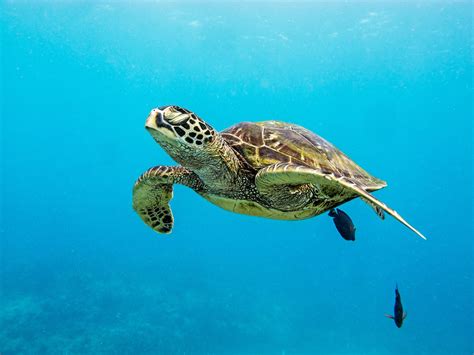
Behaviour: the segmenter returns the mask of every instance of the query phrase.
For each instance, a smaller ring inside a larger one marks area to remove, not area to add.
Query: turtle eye
[[[187,121],[190,117],[190,115],[185,113],[175,112],[167,114],[164,117],[167,122],[174,125],[178,125],[182,124]]]
[[[178,111],[173,109],[174,110],[171,110],[165,111],[164,115],[164,119],[169,123],[173,125],[180,125],[186,122],[190,118],[190,114],[188,113]]]

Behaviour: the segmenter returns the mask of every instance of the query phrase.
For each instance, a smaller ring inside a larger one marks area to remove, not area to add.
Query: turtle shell
[[[372,176],[360,167],[332,144],[314,133],[298,125],[275,121],[264,121],[262,122],[243,122],[235,125],[221,132],[222,136],[231,147],[252,167],[257,170],[276,163],[283,162],[291,163],[316,169],[324,174],[329,174],[337,178],[344,178],[355,183],[361,184],[370,190],[384,187],[387,183]]]

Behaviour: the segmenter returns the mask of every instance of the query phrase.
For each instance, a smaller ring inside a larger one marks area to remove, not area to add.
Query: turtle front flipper
[[[139,177],[134,186],[133,191],[133,208],[145,223],[159,233],[169,234],[173,227],[173,217],[169,202],[172,198],[173,194],[173,183],[180,183],[190,187],[198,191],[202,183],[196,175],[190,171],[182,167],[177,167],[157,166],[148,170]]]
[[[395,211],[371,195],[366,189],[371,190],[370,186],[361,186],[347,178],[342,176],[336,177],[333,172],[320,169],[319,170],[300,165],[285,163],[276,163],[260,170],[256,177],[256,184],[258,189],[262,196],[279,201],[284,201],[286,197],[291,203],[291,196],[288,192],[292,186],[299,192],[303,186],[307,192],[305,196],[309,203],[312,194],[316,195],[316,199],[321,199],[321,209],[320,213],[335,206],[328,207],[327,203],[335,202],[335,205],[342,203],[354,197],[361,197],[371,204],[374,208],[381,209],[391,215],[422,238],[426,239],[423,235],[406,221]],[[314,188],[314,190],[308,189],[308,184]],[[334,201],[335,198],[341,202]]]
[[[319,214],[330,208],[334,207],[337,203],[332,206],[324,202],[336,196],[342,201],[355,195],[329,178],[328,180],[323,173],[317,170],[294,164],[286,163],[275,163],[262,169],[257,173],[255,182],[258,190],[264,199],[274,208],[285,210],[296,210],[304,208],[318,199],[322,202],[317,209],[316,214]]]
[[[382,202],[377,199],[368,192],[361,187],[350,181],[344,180],[340,180],[340,183],[357,193],[358,195],[368,201],[375,206],[380,208],[389,214],[415,233],[420,237],[426,241],[426,237],[420,232],[412,226],[402,217],[394,210],[389,207]]]

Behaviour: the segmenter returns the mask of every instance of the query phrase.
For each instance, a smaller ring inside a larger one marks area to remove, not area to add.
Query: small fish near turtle
[[[369,174],[333,145],[318,135],[298,125],[277,121],[251,122],[241,122],[219,133],[193,112],[177,106],[165,106],[151,110],[144,126],[159,145],[180,165],[176,166],[155,166],[144,172],[135,183],[133,189],[133,208],[145,223],[158,233],[170,233],[173,227],[174,220],[169,203],[172,197],[174,184],[181,184],[189,187],[210,202],[231,212],[281,220],[302,220],[319,215],[358,197],[368,203],[382,219],[384,210],[422,238],[427,239],[395,211],[374,197],[371,193],[386,186],[386,182]]]
[[[334,209],[331,209],[328,216],[332,217],[335,225],[342,238],[349,241],[355,241],[355,235],[356,229],[351,219],[345,212],[338,208]]]
[[[395,292],[395,300],[394,311],[394,315],[384,315],[388,318],[393,319],[395,323],[398,328],[401,328],[405,319],[407,315],[403,308],[402,302],[401,301],[401,297],[398,289],[398,285],[396,285]]]

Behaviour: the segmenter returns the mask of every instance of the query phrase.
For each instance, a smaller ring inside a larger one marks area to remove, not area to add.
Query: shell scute
[[[241,140],[241,141],[254,146],[259,147],[264,145],[263,135],[263,131],[262,127],[250,122],[243,122],[236,125],[232,127],[231,126],[232,130],[227,130],[222,133],[227,132]]]
[[[283,162],[292,163],[316,169],[325,174],[339,178],[343,177],[348,180],[359,182],[370,188],[385,186],[384,182],[372,176],[360,167],[347,156],[326,140],[312,132],[298,125],[275,121],[253,122],[243,122],[235,125],[223,131],[222,135],[229,145],[238,152],[247,163],[255,169],[260,169],[273,164]]]

